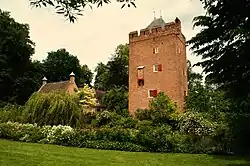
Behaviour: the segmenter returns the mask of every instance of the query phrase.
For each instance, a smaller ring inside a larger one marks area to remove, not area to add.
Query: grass
[[[65,147],[53,145],[49,145],[26,143],[3,140],[0,140],[0,165],[3,166],[39,166],[70,166],[68,165],[76,166],[80,165],[93,166],[109,166],[107,165],[116,166],[156,166],[154,165],[161,166],[250,166],[250,157],[222,156],[218,156],[198,154],[174,154],[170,153],[166,154],[148,153],[137,153],[117,151],[112,151],[78,148]]]

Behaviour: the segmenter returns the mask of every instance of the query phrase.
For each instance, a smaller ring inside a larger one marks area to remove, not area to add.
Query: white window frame
[[[137,70],[139,69],[143,69],[145,67],[143,66],[139,66],[138,65]]]
[[[153,72],[158,72],[159,71],[158,68],[158,64],[154,64],[153,67]],[[157,69],[156,71],[156,67],[157,65]]]
[[[158,90],[156,89],[149,89],[148,92],[148,98],[156,98],[154,96],[150,96],[150,91]],[[158,91],[157,92],[158,94]]]
[[[179,46],[178,48],[178,54],[182,53],[181,52],[181,50]]]
[[[154,53],[157,54],[159,53],[159,48],[157,47],[155,48],[154,49]]]

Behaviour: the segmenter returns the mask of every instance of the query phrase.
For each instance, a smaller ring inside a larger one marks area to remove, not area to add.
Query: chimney
[[[75,81],[75,74],[73,72],[69,75],[70,77],[70,83],[74,83]]]
[[[42,79],[43,85],[47,84],[47,78],[45,77]]]
[[[179,18],[177,17],[176,16],[175,22],[181,32],[181,22]]]

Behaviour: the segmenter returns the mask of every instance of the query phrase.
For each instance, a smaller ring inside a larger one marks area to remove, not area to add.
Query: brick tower
[[[129,58],[129,111],[133,116],[138,108],[147,109],[149,102],[152,98],[156,97],[159,92],[163,92],[171,98],[177,105],[181,111],[184,111],[184,101],[188,91],[187,82],[187,74],[186,51],[186,42],[181,30],[181,21],[177,18],[172,22],[166,23],[161,17],[157,19],[155,18],[147,28],[140,30],[140,34],[136,31],[129,33],[129,49],[130,53]]]

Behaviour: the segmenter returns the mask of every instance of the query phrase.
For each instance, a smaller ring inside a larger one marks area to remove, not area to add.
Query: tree
[[[92,108],[96,105],[95,90],[91,88],[86,84],[85,84],[83,88],[79,88],[78,97],[79,95],[80,102],[84,108]]]
[[[250,57],[249,59],[250,50],[249,46],[250,44],[250,22],[249,18],[250,4],[249,0],[240,0],[242,1],[234,0],[227,1],[215,0],[207,0],[206,2],[203,0],[202,1],[207,12],[205,16],[199,16],[194,18],[194,27],[198,26],[203,28],[200,32],[187,43],[190,44],[193,51],[197,56],[201,56],[204,60],[196,65],[202,66],[210,82],[218,85],[218,87],[226,91],[227,96],[234,100],[240,105],[246,101],[249,101],[250,87]],[[241,109],[247,109],[247,105]]]
[[[86,64],[84,65],[82,65],[81,68],[80,83],[81,84],[86,84],[90,86],[91,86],[91,83],[93,78],[93,74],[91,70],[90,70]]]
[[[106,65],[102,63],[99,63],[95,70],[97,73],[95,79],[95,88],[103,90],[109,90],[115,87],[123,87],[128,88],[128,71],[129,53],[129,49],[128,44],[123,44],[125,45],[120,44],[122,45],[117,46],[115,53],[107,63]]]
[[[189,94],[187,98],[186,99],[186,108],[189,110],[199,112],[208,112],[216,114],[223,111],[228,111],[231,106],[231,104],[229,100],[225,98],[225,92],[219,89],[215,85],[210,82],[210,80],[206,80],[205,83],[202,83],[202,75],[199,73],[197,73],[192,70],[193,68],[190,61],[188,61],[188,86]]]
[[[27,101],[28,97],[36,90],[37,86],[36,80],[38,75],[39,66],[37,66],[35,62],[33,64],[30,58],[34,53],[34,42],[30,40],[29,31],[29,26],[26,24],[22,24],[17,22],[11,17],[9,12],[7,12],[0,10],[0,72],[0,101],[10,102],[14,103],[23,104]]]
[[[80,104],[79,96],[76,94],[71,95],[67,93],[61,92],[53,92],[51,93],[34,93],[27,102],[23,111],[22,116],[25,124],[26,123],[36,123],[39,125],[69,125],[73,127],[76,127],[77,123],[80,118],[80,114],[82,110],[82,108]]]
[[[102,101],[103,105],[105,105],[107,110],[110,111],[112,111],[118,113],[120,115],[127,116],[128,114],[128,93],[127,88],[123,87],[116,87],[110,90],[103,96]]]
[[[72,55],[64,49],[58,49],[57,51],[53,51],[49,52],[47,57],[43,62],[43,63],[45,70],[47,79],[52,82],[64,81],[69,79],[69,74],[73,71],[76,76],[76,81],[77,85],[86,83],[89,84],[91,83],[92,75],[91,71],[88,69],[87,65],[85,65],[81,66],[79,61],[77,57]]]
[[[106,65],[101,62],[100,62],[95,69],[96,74],[95,79],[94,85],[95,89],[103,90],[107,90],[108,89],[107,86],[108,73],[108,69],[107,69]]]
[[[69,21],[74,23],[77,19],[77,15],[83,15],[82,12],[86,7],[87,6],[89,6],[92,10],[92,6],[95,5],[98,7],[102,6],[104,3],[107,4],[111,3],[111,0],[69,0],[65,1],[59,0],[30,0],[30,5],[34,7],[45,7],[50,6],[54,7],[57,11],[58,14],[62,14],[70,20]],[[136,6],[134,2],[136,0],[116,0],[116,2],[121,3],[123,3],[124,4],[120,7],[123,8],[126,4],[129,8],[132,4],[135,8]]]
[[[193,67],[190,61],[188,59],[187,63],[188,75],[188,90],[191,91],[192,91],[192,87],[193,88],[196,86],[198,86],[202,84],[202,82],[203,76],[199,73],[197,73],[192,70],[193,68]]]

